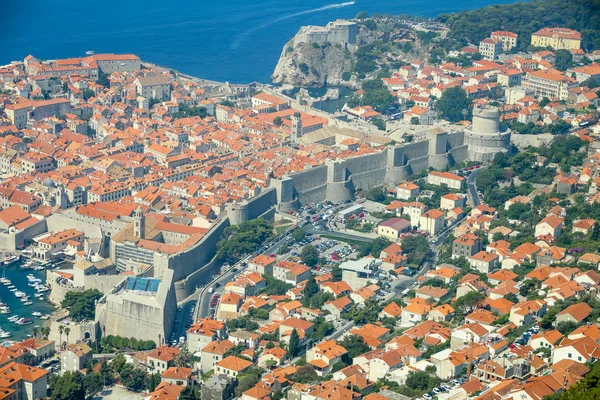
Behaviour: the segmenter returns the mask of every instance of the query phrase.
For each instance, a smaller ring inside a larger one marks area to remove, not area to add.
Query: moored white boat
[[[8,255],[4,258],[3,263],[5,265],[10,265],[16,263],[18,260],[19,262],[20,256],[18,255]]]

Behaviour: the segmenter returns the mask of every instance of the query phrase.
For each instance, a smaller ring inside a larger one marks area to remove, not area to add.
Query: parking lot
[[[325,257],[328,261],[328,263],[333,264],[355,255],[356,251],[352,246],[345,243],[334,240],[328,239],[321,239],[313,244],[319,252],[320,257]]]

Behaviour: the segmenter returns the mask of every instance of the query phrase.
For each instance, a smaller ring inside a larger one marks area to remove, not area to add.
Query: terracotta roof
[[[254,364],[252,362],[235,356],[229,356],[221,360],[216,365],[222,368],[233,371],[240,372],[248,368]]]
[[[580,322],[586,318],[592,312],[592,308],[587,304],[582,302],[582,303],[573,304],[564,310],[557,314],[557,316],[569,315],[578,322]]]

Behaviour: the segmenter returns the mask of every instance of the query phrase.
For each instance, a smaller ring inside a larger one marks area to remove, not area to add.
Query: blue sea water
[[[492,4],[510,3],[514,0],[356,0],[355,5],[347,4],[349,0],[109,0],[102,1],[73,0],[2,0],[0,15],[0,65],[16,60],[21,60],[30,53],[43,60],[84,55],[86,51],[123,53],[131,52],[150,62],[171,67],[185,73],[209,79],[239,83],[255,81],[268,82],[283,47],[302,25],[321,25],[335,19],[353,17],[360,11],[418,15],[433,17],[441,13],[478,8]]]
[[[32,274],[45,282],[46,272],[44,271],[24,270],[19,268],[18,264],[14,264],[10,266],[0,265],[0,276],[4,276],[9,279],[16,288],[30,296],[30,300],[33,304],[29,306],[25,306],[6,286],[0,284],[0,301],[8,305],[11,310],[11,314],[0,314],[0,326],[4,331],[8,331],[12,333],[12,337],[5,339],[0,339],[0,343],[4,340],[23,340],[30,334],[35,327],[41,328],[47,322],[31,315],[32,312],[37,311],[43,314],[49,314],[54,311],[55,307],[46,300],[50,291],[44,292],[44,300],[40,301],[38,298],[34,297],[35,291],[33,288],[28,286],[27,274]],[[7,320],[13,315],[17,315],[24,318],[29,318],[33,320],[33,324],[20,326]]]

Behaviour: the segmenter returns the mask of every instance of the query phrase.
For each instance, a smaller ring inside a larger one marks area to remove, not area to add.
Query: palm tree
[[[67,340],[66,342],[67,342],[68,345],[69,339],[68,339],[70,332],[70,328],[68,327],[65,328],[65,332]]]
[[[64,331],[65,327],[62,325],[60,325],[59,328],[59,346],[62,346],[62,335]]]
[[[49,336],[50,332],[50,328],[48,327],[42,327],[41,330],[41,335],[44,340],[47,340]]]
[[[32,334],[35,339],[37,339],[39,333],[39,329],[37,327],[32,329]]]

